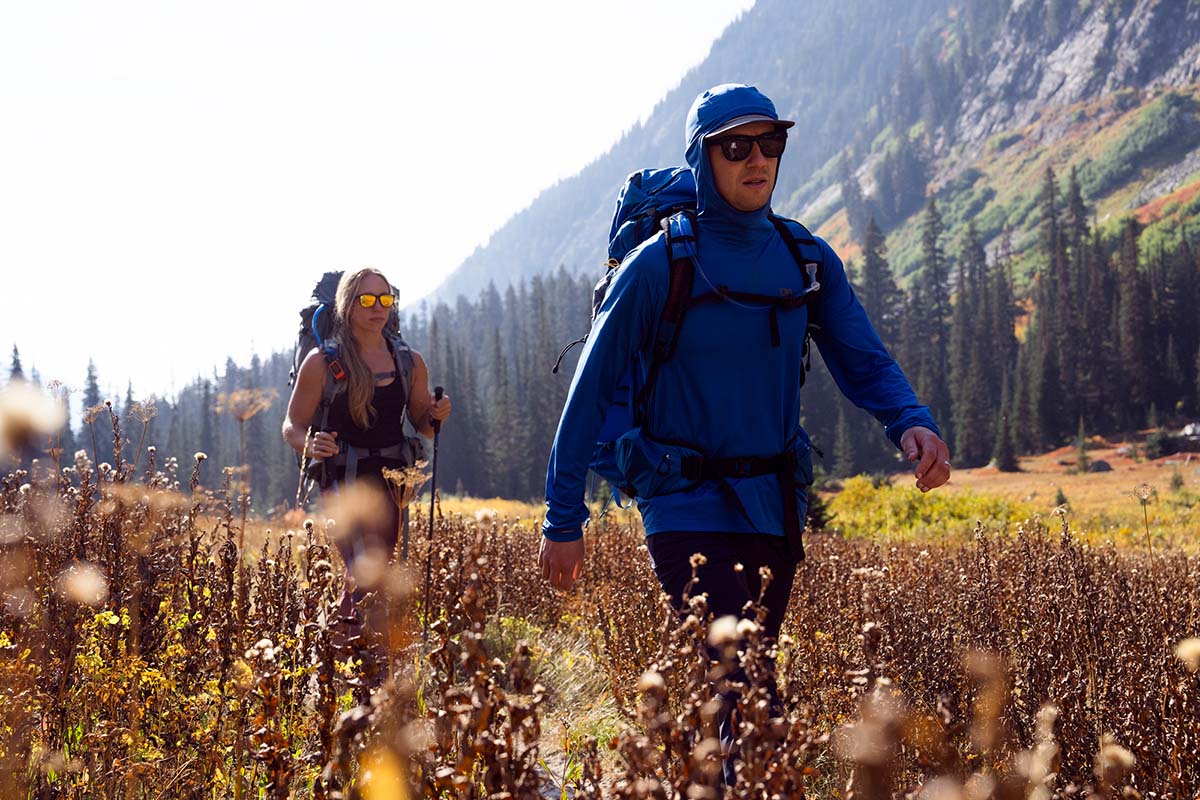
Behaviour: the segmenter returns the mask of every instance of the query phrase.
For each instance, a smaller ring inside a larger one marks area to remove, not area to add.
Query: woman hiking
[[[433,437],[435,421],[445,421],[452,408],[447,394],[435,401],[428,388],[428,370],[420,354],[407,347],[388,323],[396,312],[392,286],[381,272],[370,267],[343,274],[336,289],[333,332],[327,344],[308,353],[298,373],[282,430],[284,440],[313,465],[323,491],[337,492],[347,482],[366,484],[379,491],[368,494],[379,499],[377,513],[355,514],[361,521],[336,539],[349,576],[356,560],[370,553],[390,560],[399,536],[400,509],[388,490],[383,470],[413,466],[423,447],[405,433],[406,418],[420,436]],[[342,616],[352,617],[362,592],[342,594]],[[334,388],[326,414],[321,414],[329,383]]]

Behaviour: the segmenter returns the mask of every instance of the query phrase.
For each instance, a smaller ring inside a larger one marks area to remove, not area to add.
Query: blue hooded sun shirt
[[[769,307],[726,302],[695,305],[686,313],[674,354],[662,364],[647,406],[647,427],[658,440],[685,442],[709,457],[774,456],[787,448],[799,429],[802,355],[808,311],[803,307],[778,313],[781,346],[771,346]],[[543,535],[554,542],[580,539],[588,513],[584,499],[588,464],[619,380],[632,364],[649,365],[657,322],[668,292],[669,265],[664,233],[659,233],[631,252],[619,268],[594,323],[574,375],[549,459]],[[752,86],[726,83],[703,92],[693,104],[686,123],[686,157],[698,185],[697,257],[693,297],[722,286],[741,292],[778,297],[783,289],[799,295],[806,288],[800,268],[768,217],[769,205],[756,211],[738,212],[720,196],[713,181],[703,137],[734,119],[751,114],[779,119],[772,101]],[[839,388],[855,404],[873,414],[897,448],[904,431],[916,425],[938,430],[927,408],[920,404],[902,371],[883,346],[849,284],[841,261],[824,240],[816,239],[824,259],[818,296],[820,328],[812,337]],[[743,509],[716,480],[703,482],[692,490],[637,499],[647,536],[664,531],[711,531],[784,535],[784,515],[779,480],[773,475],[727,480]]]

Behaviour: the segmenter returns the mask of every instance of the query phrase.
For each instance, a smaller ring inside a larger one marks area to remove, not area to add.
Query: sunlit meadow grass
[[[910,792],[962,798],[1194,796],[1200,789],[1199,667],[1200,559],[1160,536],[1148,547],[1087,544],[1058,513],[1030,521],[1019,504],[952,492],[919,497],[850,482],[832,504],[839,533],[811,531],[780,642],[763,642],[754,621],[710,620],[700,596],[682,621],[664,607],[637,527],[626,512],[608,514],[589,531],[587,565],[580,590],[568,595],[548,589],[536,567],[538,507],[445,498],[436,510],[432,548],[414,535],[408,564],[376,563],[355,573],[369,594],[361,635],[338,619],[343,568],[330,542],[362,520],[363,506],[320,508],[255,523],[236,471],[218,471],[205,461],[157,464],[149,450],[136,477],[124,464],[98,469],[83,452],[60,469],[43,461],[0,482],[0,799],[38,797],[92,798],[611,797],[631,798],[816,797],[889,798]],[[721,787],[712,685],[738,663],[749,677],[740,706],[741,757],[737,787]],[[773,654],[788,716],[773,720],[764,698]],[[411,505],[413,531],[427,530],[427,495]],[[864,531],[883,512],[907,523],[904,529]],[[986,510],[1000,527],[959,530]]]

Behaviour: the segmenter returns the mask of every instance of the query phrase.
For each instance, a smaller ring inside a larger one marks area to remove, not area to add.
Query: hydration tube
[[[324,341],[319,333],[318,322],[319,317],[326,308],[326,303],[321,303],[314,312],[311,321],[311,328],[319,348],[323,348],[324,344]]]

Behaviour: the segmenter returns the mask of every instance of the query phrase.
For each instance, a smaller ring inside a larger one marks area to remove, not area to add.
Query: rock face
[[[1200,80],[1200,4],[1186,0],[1117,0],[1113,2],[1081,3],[1058,27],[1066,31],[1058,36],[1046,23],[1044,4],[1033,2],[1014,3],[1000,37],[987,56],[984,72],[968,83],[963,109],[954,139],[971,155],[979,155],[989,136],[1033,123],[1046,107],[1063,107],[1130,88],[1158,88],[1186,85]]]

